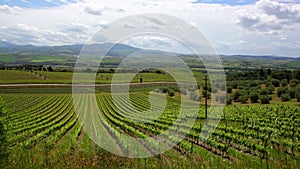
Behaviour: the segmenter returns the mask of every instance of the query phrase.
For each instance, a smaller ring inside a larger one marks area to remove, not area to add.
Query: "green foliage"
[[[169,96],[173,97],[175,94],[175,90],[172,88],[168,88],[167,92]]]
[[[291,147],[295,144],[295,153],[299,152],[296,148],[297,144],[290,141],[299,136],[296,132],[294,137],[290,127],[298,128],[299,106],[275,105],[254,105],[240,106],[242,105],[225,106],[222,124],[218,126],[212,136],[206,142],[199,144],[199,131],[206,131],[198,124],[203,124],[204,106],[200,106],[199,117],[195,125],[181,142],[161,156],[172,163],[165,163],[161,166],[168,168],[194,168],[190,164],[195,162],[195,157],[201,157],[201,159],[210,160],[208,166],[203,166],[202,160],[197,164],[197,168],[232,168],[232,162],[224,159],[234,155],[233,162],[237,162],[238,166],[244,168],[250,167],[259,169],[260,161],[258,154],[268,154],[270,168],[275,168],[279,165],[284,166],[288,165],[297,169],[297,162],[292,155]],[[11,126],[9,130],[11,143],[16,145],[7,168],[59,168],[96,168],[105,166],[112,168],[155,168],[162,160],[154,158],[136,159],[121,158],[103,150],[107,154],[101,154],[102,149],[94,151],[97,146],[86,135],[81,139],[81,126],[77,122],[70,95],[9,95],[4,100],[10,100],[9,111],[13,112],[17,109],[19,113],[12,113],[10,120]],[[126,151],[128,143],[121,141],[118,131],[136,137],[143,137],[160,134],[170,127],[177,118],[180,103],[168,97],[172,103],[168,101],[165,112],[154,122],[148,120],[146,116],[140,118],[141,122],[137,122],[125,116],[137,115],[127,106],[130,102],[142,110],[147,110],[148,94],[132,92],[129,103],[125,99],[121,106],[125,108],[123,112],[118,110],[113,102],[110,94],[104,93],[96,94],[97,102],[107,120],[103,120],[102,124],[106,132],[107,139],[111,141],[119,141],[115,148]],[[82,101],[89,101],[89,96],[82,94]],[[176,124],[181,128],[186,127],[186,122]],[[282,157],[287,157],[286,162],[276,160]],[[176,136],[169,137],[170,141],[177,141]],[[161,98],[155,97],[153,102],[160,102]],[[83,150],[87,150],[85,154],[75,154]],[[188,116],[193,113],[192,109],[185,114]],[[241,161],[251,159],[242,166]],[[137,146],[143,146],[143,143],[136,142]],[[82,112],[88,112],[90,108],[85,108]],[[276,119],[276,122],[271,123],[269,119]],[[286,152],[280,151],[278,155],[276,150],[287,150]],[[27,150],[18,145],[26,145]],[[268,134],[276,131],[276,135]],[[71,153],[65,153],[69,148]],[[29,108],[31,112],[26,112]],[[186,155],[180,154],[181,151]],[[247,151],[241,151],[241,148]]]
[[[280,96],[283,102],[284,101],[289,101],[291,98],[289,94],[287,93],[282,93],[284,94],[280,94],[282,95]]]
[[[220,95],[222,96],[217,96],[217,101],[220,101],[220,103],[225,103],[226,99],[226,95]]]
[[[232,88],[233,87],[229,86],[227,88],[227,93],[232,93]]]
[[[246,97],[248,99],[247,95],[247,91],[243,90],[236,90],[233,94],[233,100],[236,102],[241,102],[246,100]],[[242,96],[244,97],[241,97]]]
[[[191,91],[190,94],[190,99],[198,102],[201,100],[201,96],[199,96],[198,91],[199,90],[194,90],[196,91]]]
[[[205,99],[206,96],[205,95],[205,90],[202,90],[202,95]],[[208,100],[211,96],[211,94],[208,90],[207,95]]]
[[[232,83],[232,87],[233,89],[237,89],[238,85],[239,84],[235,81],[233,82]]]
[[[288,80],[287,79],[283,79],[282,81],[281,79],[281,85],[284,87],[288,85]]]
[[[266,95],[262,95],[261,94],[260,99],[261,104],[269,104],[270,102],[270,97]]]
[[[238,101],[242,103],[246,103],[248,99],[248,96],[246,95],[241,95],[240,97],[239,95]]]
[[[271,83],[272,81],[272,83],[275,87],[279,87],[280,85],[280,81],[277,79],[272,79]]]
[[[167,93],[168,91],[168,87],[161,87],[160,89],[163,93]]]
[[[260,95],[268,95],[269,93],[270,92],[266,89],[262,89],[259,91]]]
[[[2,164],[6,162],[7,155],[8,153],[6,133],[4,126],[1,120],[2,119],[3,111],[3,101],[1,97],[0,98],[0,166],[1,168]]]
[[[297,100],[297,102],[300,102],[300,92],[296,92],[295,96]]]
[[[257,92],[252,92],[250,95],[250,99],[252,103],[257,103],[259,98],[259,94],[258,96]]]
[[[228,96],[226,99],[226,103],[227,105],[231,105],[232,103],[232,97]]]
[[[291,88],[289,91],[289,92],[291,99],[295,98],[296,96],[295,97],[296,92],[296,89],[295,88]]]
[[[268,93],[269,94],[273,94],[274,89],[275,91],[275,86],[271,84],[267,86],[266,89]]]
[[[295,79],[292,79],[290,82],[290,86],[292,87],[296,87],[299,83],[299,80]]]
[[[187,95],[187,91],[184,89],[181,91],[180,91],[182,95]]]
[[[211,93],[217,93],[218,91],[218,90],[215,86],[213,89],[212,87]]]
[[[282,94],[284,94],[288,93],[288,88],[284,87],[281,87],[277,89],[277,96],[278,98],[281,97]]]

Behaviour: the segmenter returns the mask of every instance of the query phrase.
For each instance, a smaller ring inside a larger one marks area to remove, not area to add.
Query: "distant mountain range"
[[[0,64],[49,64],[47,65],[56,64],[60,65],[63,64],[73,65],[75,61],[81,50],[85,46],[82,44],[67,45],[57,46],[44,46],[22,45],[18,45],[8,42],[4,41],[0,41]],[[253,68],[260,67],[268,67],[283,68],[300,69],[300,57],[296,58],[289,57],[269,56],[238,55],[220,55],[221,60],[225,66],[232,67],[238,66],[239,67],[249,67]],[[143,49],[134,47],[128,45],[122,44],[116,44],[106,55],[110,57],[115,57],[120,59]],[[164,55],[168,54],[177,55],[183,58],[195,57],[195,56],[187,54],[170,53],[161,51],[154,50],[149,52],[155,55]],[[97,44],[89,45],[98,50],[96,51],[107,52],[103,50],[105,50],[113,44],[109,43],[105,43],[103,44]]]
[[[79,55],[79,54],[81,50],[84,45],[80,44],[71,45],[53,46],[44,46],[22,45],[17,45],[9,42],[1,41],[0,42],[0,53],[24,55],[51,55],[60,56],[58,55],[65,56],[72,56]],[[116,44],[110,51],[107,55],[112,56],[126,56],[129,54],[137,51],[141,49],[135,48],[127,45],[121,44]],[[102,49],[104,50],[113,44],[105,43],[103,44],[95,44],[97,45],[97,49],[98,51]]]

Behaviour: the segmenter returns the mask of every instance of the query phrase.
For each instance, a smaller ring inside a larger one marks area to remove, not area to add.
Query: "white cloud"
[[[279,33],[284,30],[294,29],[296,25],[300,22],[300,9],[298,4],[291,5],[268,0],[261,0],[256,3],[251,9],[245,10],[240,10],[238,18],[236,23],[240,26],[246,29],[270,35],[270,34],[274,35]]]
[[[5,39],[9,41],[27,44],[43,45],[47,44],[54,45],[80,43],[86,42],[92,35],[112,22],[124,17],[135,14],[148,13],[160,13],[172,15],[184,20],[198,28],[211,42],[215,46],[218,53],[233,54],[241,53],[248,54],[270,54],[300,56],[300,48],[296,45],[290,45],[300,41],[300,29],[299,18],[300,5],[291,0],[269,1],[271,0],[261,0],[254,4],[241,6],[233,6],[218,4],[213,4],[191,3],[195,0],[183,0],[179,1],[167,0],[127,0],[126,2],[118,0],[112,0],[108,1],[104,0],[60,0],[60,6],[37,9],[32,9],[16,7],[10,7],[6,5],[0,6],[0,39]],[[130,43],[142,45],[148,45],[153,47],[163,45],[176,48],[176,46],[165,39],[141,38],[142,39],[131,40]],[[169,23],[162,23],[158,20],[153,20],[145,24],[162,26]],[[133,29],[139,25],[137,25],[124,25]],[[44,0],[53,3],[57,3],[57,0]],[[281,49],[289,45],[289,51]]]
[[[262,9],[266,14],[275,16],[279,19],[287,19],[291,21],[300,21],[300,14],[298,10],[296,10],[294,5],[289,5],[281,3],[275,1],[265,0],[260,0],[262,1],[258,1],[257,4],[258,8]]]
[[[31,3],[27,0],[19,0],[22,2],[30,4]]]
[[[17,6],[9,7],[11,6],[5,5],[0,5],[0,15],[1,13],[10,14],[19,14],[19,12],[23,11],[21,10],[23,9]]]
[[[66,43],[70,42],[71,39],[61,32],[58,32],[50,30],[46,30],[40,29],[34,26],[20,23],[19,23],[15,25],[6,26],[2,26],[0,30],[0,37],[5,37],[6,40],[14,43],[21,44],[34,44],[45,45],[48,43],[52,43],[54,42],[61,43],[65,42]]]
[[[98,9],[90,7],[86,7],[84,10],[85,12],[93,15],[101,15],[102,14],[102,10],[100,9]]]

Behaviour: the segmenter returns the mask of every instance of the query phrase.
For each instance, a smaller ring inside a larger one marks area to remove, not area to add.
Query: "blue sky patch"
[[[218,4],[236,5],[243,5],[254,4],[258,1],[256,0],[197,0],[193,3],[203,3]]]
[[[39,8],[52,7],[59,6],[64,4],[65,3],[60,0],[1,0],[0,3],[0,5],[17,6],[24,8]],[[68,0],[68,2],[75,2],[75,0]]]

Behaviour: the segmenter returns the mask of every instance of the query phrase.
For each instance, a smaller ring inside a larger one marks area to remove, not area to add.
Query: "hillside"
[[[0,41],[0,64],[5,65],[52,65],[73,67],[80,52],[83,46],[82,44],[69,45],[57,46],[44,46],[22,45],[18,45],[4,41]],[[286,69],[300,69],[300,57],[296,58],[279,56],[262,56],[240,55],[220,55],[223,64],[226,69],[252,69],[263,68]],[[122,44],[117,44],[107,53],[108,59],[107,60],[108,67],[115,67],[116,63],[120,63],[123,58],[135,52],[142,50],[142,49]],[[189,66],[196,68],[203,68],[203,65],[199,61],[196,56],[192,55],[173,53],[168,54],[177,55],[187,62]],[[90,46],[97,48],[97,51],[103,51],[113,44],[107,43],[102,44],[94,44]],[[153,51],[152,54],[159,55],[168,55],[167,52],[159,51]],[[110,64],[111,61],[114,64]]]

